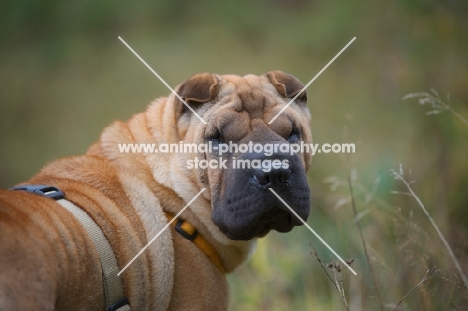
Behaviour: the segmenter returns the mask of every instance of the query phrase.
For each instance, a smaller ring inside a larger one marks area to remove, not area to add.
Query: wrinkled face
[[[305,221],[309,215],[310,201],[310,193],[306,178],[306,170],[310,161],[310,153],[297,152],[292,146],[311,142],[309,123],[310,119],[306,104],[306,96],[305,91],[269,125],[269,123],[286,104],[303,89],[303,85],[294,77],[279,71],[274,71],[262,76],[217,76],[209,74],[196,75],[180,87],[178,92],[207,123],[192,133],[187,133],[188,137],[193,135],[192,141],[201,142],[212,146],[212,150],[198,155],[199,159],[203,159],[214,165],[204,169],[198,168],[199,182],[210,188],[212,200],[212,220],[226,236],[235,240],[247,240],[265,235],[272,229],[281,232],[288,232],[295,226],[302,224],[278,198],[269,189],[273,190]],[[197,122],[191,112],[182,109],[182,122]]]

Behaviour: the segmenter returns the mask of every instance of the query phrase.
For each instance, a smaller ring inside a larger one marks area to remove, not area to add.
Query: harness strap
[[[65,199],[62,191],[55,187],[43,185],[24,185],[15,187],[9,190],[22,190],[54,199],[63,207],[69,211],[81,224],[86,230],[97,250],[101,264],[105,304],[106,311],[130,311],[129,301],[125,296],[121,280],[117,274],[119,271],[115,255],[108,241],[105,237],[101,229],[87,213],[73,203]]]

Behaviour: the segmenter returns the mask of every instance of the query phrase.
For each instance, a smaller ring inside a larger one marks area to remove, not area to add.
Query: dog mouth
[[[294,227],[303,224],[300,220],[290,212],[278,207],[273,207],[268,211],[255,218],[243,226],[235,226],[218,224],[219,229],[229,238],[233,240],[250,240],[254,238],[258,238],[263,237],[268,234],[271,230],[275,230],[279,232],[284,233],[291,231]]]
[[[303,224],[301,220],[306,221],[309,215],[310,207],[310,190],[308,186],[306,176],[298,155],[277,154],[273,159],[279,161],[288,161],[288,167],[281,167],[267,171],[252,167],[244,169],[228,169],[223,175],[223,191],[217,189],[212,192],[213,198],[212,202],[213,206],[212,219],[222,233],[232,240],[247,240],[265,236],[271,229],[282,233],[291,231],[295,227]],[[257,154],[246,154],[236,157],[251,161],[267,159]],[[270,190],[275,190],[273,194]],[[297,218],[294,213],[298,214]]]

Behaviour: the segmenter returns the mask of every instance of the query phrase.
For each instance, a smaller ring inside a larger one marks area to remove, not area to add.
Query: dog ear
[[[219,82],[217,76],[211,73],[202,73],[194,75],[185,82],[178,87],[177,92],[180,97],[189,105],[194,109],[200,104],[205,103],[212,100],[218,95],[219,87]],[[182,112],[189,109],[182,103],[179,103],[183,106],[182,108]]]
[[[305,89],[302,93],[301,90],[305,87],[297,78],[292,75],[285,73],[281,71],[277,70],[278,71],[270,71],[266,74],[270,81],[275,87],[279,94],[286,98],[294,98],[300,91],[301,93],[296,100],[300,102],[307,103],[307,93]]]

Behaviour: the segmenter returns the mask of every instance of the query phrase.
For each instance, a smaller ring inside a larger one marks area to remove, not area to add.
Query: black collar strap
[[[20,185],[9,190],[21,190],[47,197],[54,199],[62,206],[75,216],[75,217],[87,231],[95,246],[98,253],[101,264],[104,295],[106,311],[130,311],[129,301],[124,295],[123,286],[121,280],[117,274],[119,270],[116,258],[112,249],[108,241],[105,237],[101,229],[87,213],[77,206],[64,198],[64,193],[56,187],[43,185]]]

